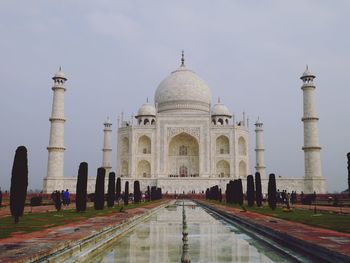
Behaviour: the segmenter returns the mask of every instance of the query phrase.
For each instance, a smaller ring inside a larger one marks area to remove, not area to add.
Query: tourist
[[[61,200],[61,194],[57,189],[54,196],[54,201],[55,207],[58,212],[61,210],[62,201]]]
[[[67,206],[70,204],[70,194],[67,188],[66,190],[63,194],[63,203],[66,207]]]
[[[2,205],[2,192],[0,187],[0,208]]]

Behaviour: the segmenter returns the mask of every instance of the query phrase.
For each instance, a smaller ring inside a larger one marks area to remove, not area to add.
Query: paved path
[[[50,205],[36,206],[35,207],[25,206],[24,210],[24,214],[33,213],[42,213],[56,211],[54,204]],[[1,207],[0,210],[0,218],[2,217],[11,216],[10,207],[8,206],[4,207]],[[67,206],[62,206],[61,210],[63,210],[74,209],[75,207],[75,203],[74,203]],[[88,202],[87,205],[87,207],[92,207],[93,205],[93,203],[92,202]]]
[[[243,213],[240,209],[236,208],[228,207],[224,205],[216,204],[206,201],[202,200],[199,202],[203,202],[218,209],[223,210],[238,217],[251,222],[255,224],[267,227],[279,232],[289,235],[293,237],[313,244],[317,244],[330,250],[349,256],[349,263],[350,261],[350,234],[310,226],[295,222],[288,221],[248,211]]]
[[[19,262],[30,262],[31,260],[39,255],[44,256],[63,248],[80,240],[95,234],[98,232],[111,226],[119,224],[132,217],[143,214],[156,207],[169,201],[165,200],[161,202],[153,203],[137,208],[129,209],[124,212],[118,213],[120,212],[113,213],[112,215],[96,217],[65,225],[25,234],[15,234],[8,238],[0,239],[0,263]]]

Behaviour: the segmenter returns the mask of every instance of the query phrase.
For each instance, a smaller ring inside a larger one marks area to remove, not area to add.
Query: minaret
[[[112,167],[111,165],[112,153],[112,127],[111,129],[112,124],[109,118],[108,117],[104,124],[104,136],[103,149],[102,148],[103,153],[102,166],[104,169],[105,167],[106,173],[107,178]]]
[[[264,150],[263,135],[263,123],[258,119],[256,123],[255,122],[256,130],[255,128],[256,138],[256,150],[255,148],[256,156],[256,167],[255,165],[256,172],[259,172],[261,176],[261,178],[265,178],[266,177],[265,168],[264,154],[265,148]]]
[[[322,176],[321,165],[320,152],[321,148],[319,144],[318,131],[318,122],[319,118],[317,116],[315,101],[314,92],[316,88],[313,82],[315,76],[308,69],[306,66],[306,70],[300,78],[304,82],[301,88],[303,91],[303,116],[302,120],[304,124],[304,145],[302,148],[304,152],[305,183],[305,187],[304,191],[311,194],[314,190],[318,193],[325,191],[324,186],[324,181]]]
[[[65,149],[64,144],[64,125],[65,121],[64,112],[64,94],[66,90],[64,85],[67,79],[64,74],[60,68],[59,70],[52,79],[54,80],[54,84],[52,88],[53,92],[53,97],[52,112],[50,120],[51,124],[49,144],[47,148],[48,152],[48,157],[47,176],[44,181],[44,191],[49,192],[56,190],[60,190],[64,175],[64,153]],[[49,183],[46,181],[53,179],[55,179]]]

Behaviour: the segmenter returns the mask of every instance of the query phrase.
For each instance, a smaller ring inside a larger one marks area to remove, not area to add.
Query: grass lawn
[[[254,212],[278,218],[301,223],[317,227],[334,230],[345,233],[350,233],[350,214],[339,214],[324,212],[317,212],[316,215],[313,211],[294,208],[292,212],[285,212],[279,207],[272,211],[268,206],[258,207],[251,207],[245,206],[245,209],[248,211]],[[228,206],[237,208],[241,208],[239,205],[227,204],[223,202],[222,204]],[[214,203],[221,204],[218,202],[212,202]]]
[[[77,213],[74,208],[67,210],[62,210],[59,212],[33,213],[26,214],[20,217],[18,225],[14,224],[14,220],[11,216],[0,218],[0,238],[4,238],[9,237],[12,233],[17,232],[24,233],[28,233],[44,229],[67,224],[70,223],[75,222],[93,217],[100,216],[109,215],[115,212],[118,212],[121,207],[125,210],[133,208],[140,207],[150,204],[154,204],[162,202],[161,200],[158,200],[149,202],[144,202],[137,204],[130,204],[127,206],[117,205],[112,208],[107,208],[106,206],[104,210],[96,210],[92,207],[87,208],[86,212]]]

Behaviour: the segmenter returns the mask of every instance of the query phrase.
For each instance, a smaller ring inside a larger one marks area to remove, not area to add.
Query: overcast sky
[[[153,101],[155,90],[162,79],[179,66],[181,50],[185,50],[186,64],[205,80],[213,93],[213,103],[219,97],[237,117],[244,111],[250,117],[251,172],[255,163],[254,147],[255,143],[254,123],[259,115],[264,123],[267,172],[287,177],[302,177],[304,173],[303,154],[301,148],[303,143],[301,75],[307,63],[316,77],[316,104],[318,110],[322,165],[328,191],[340,191],[346,189],[347,175],[346,153],[350,150],[350,120],[349,116],[350,80],[350,1],[231,1],[82,1],[1,1],[0,3],[0,136],[0,187],[8,190],[14,154],[17,146],[24,145],[28,148],[29,168],[29,189],[42,189],[42,179],[46,174],[52,95],[52,77],[61,65],[68,79],[65,103],[65,113],[67,121],[65,127],[65,176],[76,176],[79,163],[86,160],[89,164],[89,175],[94,176],[102,158],[103,123],[107,116],[112,119],[115,139],[117,115],[123,110],[128,117],[149,97]],[[113,142],[113,167],[116,162],[116,140]]]

